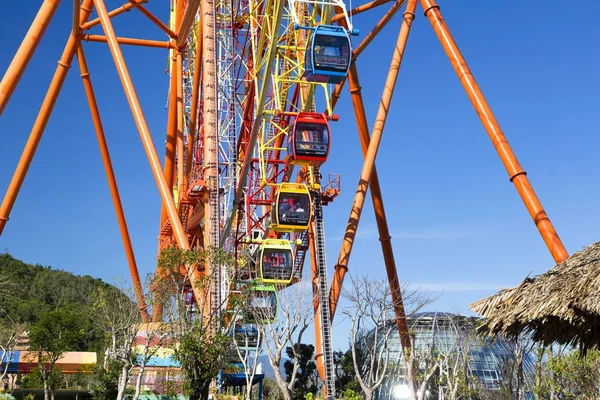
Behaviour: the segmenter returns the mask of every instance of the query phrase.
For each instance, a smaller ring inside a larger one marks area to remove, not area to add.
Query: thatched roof
[[[590,246],[574,254],[547,272],[532,278],[527,277],[518,287],[502,290],[494,295],[471,304],[471,309],[487,319],[480,329],[494,335],[500,333],[513,338],[523,332],[530,332],[535,340],[547,344],[556,343],[577,345],[584,351],[592,347],[600,347],[600,241]]]

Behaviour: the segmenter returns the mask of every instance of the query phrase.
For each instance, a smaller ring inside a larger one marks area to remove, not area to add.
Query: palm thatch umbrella
[[[494,335],[501,333],[510,337],[515,337],[522,333],[532,333],[533,339],[548,345],[554,343],[577,345],[584,352],[593,347],[600,348],[600,242],[597,242],[571,256],[545,273],[532,278],[527,277],[520,285],[514,288],[502,290],[494,295],[471,304],[471,309],[486,318],[479,330]]]

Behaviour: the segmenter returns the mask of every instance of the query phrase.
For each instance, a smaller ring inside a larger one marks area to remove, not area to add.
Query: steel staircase
[[[335,374],[331,333],[331,323],[329,301],[329,292],[327,280],[327,273],[326,252],[324,226],[322,210],[322,201],[320,191],[313,191],[313,196],[315,223],[315,242],[318,276],[318,284],[320,311],[321,329],[322,346],[325,375],[325,382],[328,399],[335,399]]]

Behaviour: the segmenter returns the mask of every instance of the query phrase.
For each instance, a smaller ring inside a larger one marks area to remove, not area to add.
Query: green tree
[[[286,353],[289,358],[294,358],[294,354],[298,355],[297,360],[297,364],[291,360],[287,360],[284,364],[284,368],[286,375],[286,380],[289,384],[294,374],[294,368],[297,367],[297,372],[295,376],[296,383],[291,394],[293,399],[304,399],[308,393],[317,394],[317,384],[318,380],[317,367],[315,361],[313,360],[315,347],[311,344],[298,343],[294,345],[296,351],[291,347],[286,347]]]
[[[104,333],[109,344],[106,351],[107,358],[120,361],[121,365],[121,374],[119,378],[119,389],[116,399],[122,400],[125,392],[131,371],[136,363],[136,353],[134,347],[135,341],[141,322],[141,316],[135,300],[134,290],[125,286],[123,282],[117,283],[120,289],[119,293],[103,288],[99,288],[93,297],[93,320],[97,329]]]
[[[36,353],[38,366],[43,383],[45,400],[54,399],[54,392],[56,385],[55,379],[53,379],[56,362],[68,351],[72,351],[81,346],[85,333],[82,329],[82,316],[74,309],[70,307],[63,307],[47,313],[40,318],[38,322],[32,325],[29,332],[29,341],[30,349]]]
[[[336,390],[340,393],[345,393],[349,390],[357,393],[361,393],[360,385],[356,378],[351,348],[346,351],[347,352],[339,351],[334,352],[334,360],[336,375]],[[359,347],[357,350],[357,356],[361,361],[358,362],[363,363],[364,355]]]
[[[39,265],[27,264],[13,257],[7,253],[0,253],[0,277],[3,277],[4,296],[0,294],[0,306],[7,317],[0,318],[0,323],[7,318],[17,323],[32,324],[37,322],[44,315],[53,310],[63,307],[72,307],[80,311],[82,316],[81,326],[85,333],[84,338],[74,351],[102,351],[104,344],[104,335],[93,327],[91,307],[93,299],[88,294],[96,292],[97,288],[105,288],[117,294],[117,289],[103,282],[90,276],[77,276],[65,271],[58,270]]]
[[[153,283],[156,296],[155,301],[160,304],[166,314],[171,337],[174,343],[174,357],[180,364],[184,374],[183,391],[192,400],[207,399],[211,382],[226,365],[225,355],[231,352],[231,338],[221,332],[228,330],[220,311],[228,301],[227,295],[219,304],[209,306],[208,302],[211,297],[211,291],[214,285],[213,276],[205,274],[196,279],[194,291],[200,295],[198,307],[187,308],[184,300],[186,290],[192,285],[188,277],[195,271],[204,270],[206,271],[215,266],[231,270],[234,262],[233,257],[219,249],[207,251],[193,250],[183,250],[172,247],[161,252],[158,262],[160,280]],[[219,326],[226,328],[220,331]],[[160,293],[164,294],[161,299]]]
[[[122,362],[111,359],[107,361],[106,369],[104,365],[97,365],[93,373],[91,388],[92,390],[92,398],[95,400],[113,400],[117,398],[119,388],[118,384],[121,370],[122,370]]]
[[[551,355],[545,364],[545,374],[540,388],[538,388],[538,395],[549,397],[553,399],[569,400],[582,399],[593,399],[598,398],[600,377],[600,352],[597,350],[590,351],[586,356],[582,356],[576,349],[563,354],[559,349],[558,354]]]

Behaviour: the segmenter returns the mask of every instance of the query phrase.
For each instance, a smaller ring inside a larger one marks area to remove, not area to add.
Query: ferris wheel
[[[219,265],[209,265],[204,272],[212,281],[210,305],[215,313],[224,312],[223,301],[237,285],[251,286],[250,307],[261,308],[270,321],[277,318],[277,293],[302,280],[308,258],[315,266],[311,270],[317,300],[315,327],[319,374],[324,380],[329,398],[335,395],[331,327],[368,186],[376,205],[377,219],[388,275],[397,306],[397,320],[404,348],[410,347],[397,274],[374,162],[418,0],[377,0],[349,8],[340,0],[172,0],[164,5],[169,8],[169,21],[163,22],[143,6],[148,0],[133,0],[109,12],[103,0],[75,1],[72,32],[0,211],[0,234],[5,225],[57,97],[76,54],[99,139],[103,135],[82,45],[83,41],[107,41],[114,60],[163,202],[160,218],[159,251],[174,246],[184,249],[222,248],[245,260],[234,274]],[[323,206],[332,203],[340,191],[339,174],[323,179],[321,169],[336,148],[335,106],[345,84],[350,90],[356,115],[340,118],[355,118],[366,158],[331,286],[328,281]],[[566,258],[566,252],[548,218],[538,218],[545,213],[471,75],[433,0],[419,0],[448,54],[499,153],[556,261]],[[168,122],[164,166],[153,143],[129,71],[120,49],[123,44],[164,48],[170,85],[167,96]],[[371,137],[366,120],[355,60],[406,2],[406,9]],[[0,84],[0,114],[6,105],[60,2],[46,0]],[[145,15],[167,35],[166,41],[117,37],[110,19],[134,8]],[[139,302],[144,305],[143,294],[105,141],[99,141]],[[388,7],[381,20],[357,43],[352,42],[359,34],[352,17],[379,7]],[[189,301],[200,301],[202,294],[194,289],[195,274],[190,273]],[[103,36],[89,33],[101,25]],[[242,325],[254,322],[242,320],[239,330],[252,331]],[[153,318],[160,318],[161,309],[155,308]],[[93,10],[98,18],[90,19]]]

